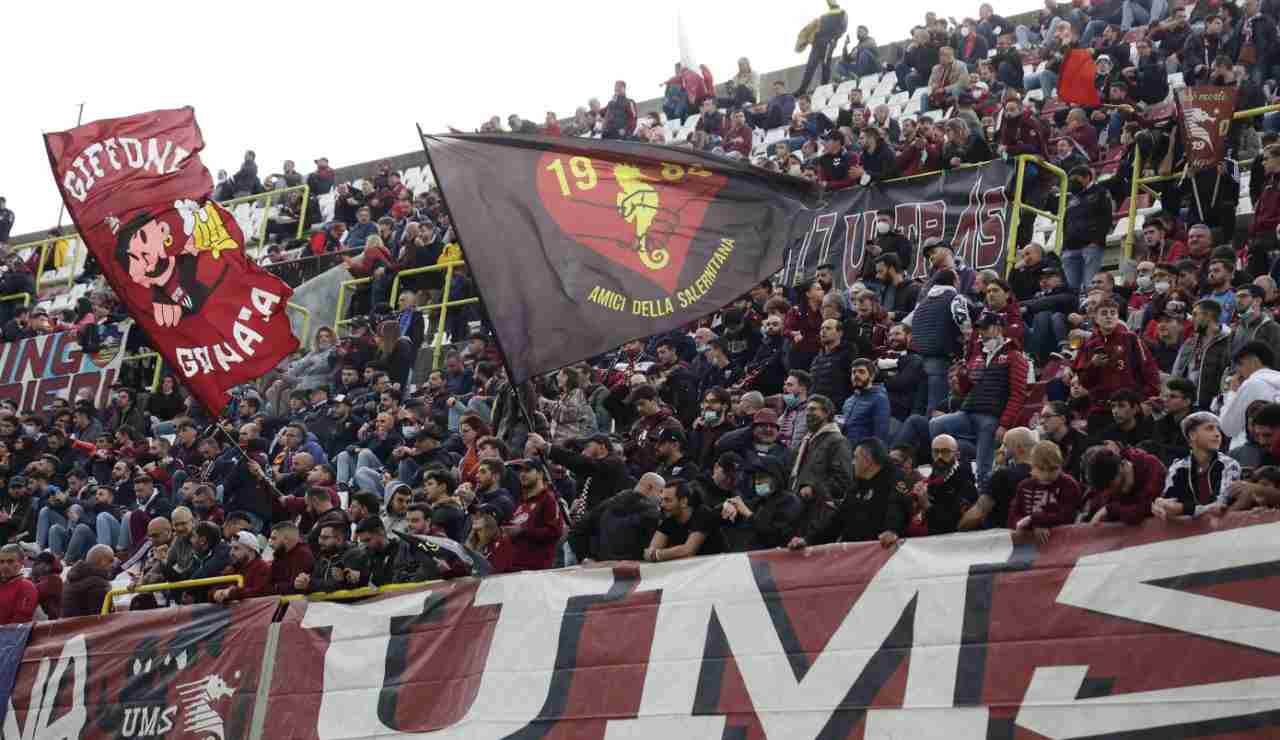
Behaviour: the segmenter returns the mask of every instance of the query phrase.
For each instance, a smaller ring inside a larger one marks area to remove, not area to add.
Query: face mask
[[[761,482],[754,485],[754,490],[757,495],[766,496],[772,492],[771,484],[768,482]]]
[[[782,399],[785,405],[789,408],[794,407],[798,403],[799,399],[796,394],[784,393]]]
[[[39,429],[36,425],[24,424],[22,427],[25,435],[30,436],[38,436]]]
[[[877,223],[876,227],[876,231],[878,235],[885,235],[889,233],[891,229],[891,225],[883,221]]]
[[[696,350],[699,354],[707,352],[709,349],[709,345],[697,345]]]
[[[1154,287],[1157,292],[1162,293],[1166,293],[1171,289],[1171,284],[1167,281],[1162,281],[1154,283]]]
[[[704,420],[709,423],[714,423],[718,421],[720,417],[719,412],[707,410],[708,411],[704,411],[702,415]]]
[[[419,430],[418,426],[407,426],[402,429],[404,438],[408,438],[416,436]]]
[[[1138,289],[1145,292],[1150,290],[1153,284],[1153,280],[1151,276],[1147,275],[1138,275],[1136,281]]]
[[[800,177],[803,173],[801,165],[791,165],[788,169],[788,174],[795,177]]]

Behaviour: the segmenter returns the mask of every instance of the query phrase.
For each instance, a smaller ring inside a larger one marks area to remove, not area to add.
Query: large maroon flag
[[[214,413],[220,412],[228,400],[226,389],[261,376],[299,346],[284,310],[293,291],[278,278],[257,267],[244,253],[244,238],[233,216],[211,200],[212,179],[198,156],[205,144],[191,107],[94,122],[63,132],[44,135],[50,162],[63,199],[79,231],[112,287],[167,363],[176,368],[188,388]]]

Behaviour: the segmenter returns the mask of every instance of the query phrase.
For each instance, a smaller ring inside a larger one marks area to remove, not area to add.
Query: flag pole
[[[56,225],[56,229],[60,235],[62,222],[65,211],[65,202],[60,198],[60,207]],[[83,114],[85,103],[82,102],[78,104],[78,112],[76,126],[78,128],[82,124]]]
[[[527,426],[530,434],[536,432],[532,414],[520,392],[520,386],[531,379],[525,378],[517,382],[506,353],[503,348],[498,331],[493,331],[493,338],[496,345],[519,411]],[[452,214],[439,172],[435,170],[427,143],[427,137],[420,124],[416,124],[425,157],[440,192],[441,201],[446,211]],[[478,275],[472,273],[471,277],[482,311],[490,326],[493,325]],[[466,250],[458,223],[454,221],[452,225],[461,251],[465,259]]]

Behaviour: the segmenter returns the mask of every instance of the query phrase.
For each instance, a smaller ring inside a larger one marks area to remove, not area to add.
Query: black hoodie
[[[568,535],[568,542],[579,559],[607,560],[641,560],[662,517],[657,502],[634,490],[624,490],[592,508],[572,526]]]

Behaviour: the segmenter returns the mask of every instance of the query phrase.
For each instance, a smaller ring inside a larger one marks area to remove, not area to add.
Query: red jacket
[[[271,593],[278,595],[286,595],[298,593],[294,586],[294,581],[297,575],[304,573],[310,574],[313,568],[314,556],[306,542],[300,541],[282,557],[277,555],[271,563],[270,571]]]
[[[1106,413],[1109,409],[1109,400],[1114,393],[1122,389],[1135,389],[1147,398],[1157,395],[1160,383],[1158,366],[1144,342],[1120,323],[1109,336],[1096,331],[1085,343],[1078,353],[1072,365],[1073,371],[1080,377],[1082,385],[1089,390],[1091,402],[1090,413]],[[1094,367],[1090,360],[1098,348],[1104,349],[1108,357],[1108,363],[1102,367]]]
[[[933,172],[942,169],[941,156],[941,151],[939,147],[926,145],[923,149],[913,143],[903,145],[898,151],[895,161],[895,166],[901,177],[906,177],[927,172]]]
[[[1021,314],[1021,309],[1016,299],[1011,294],[1004,310],[998,312],[1005,320],[1005,328],[1004,333],[1005,337],[1011,340],[1017,349],[1024,349],[1026,326]],[[978,331],[973,331],[970,336],[967,347],[966,356],[970,356],[981,347],[982,339]]]
[[[0,625],[19,624],[32,622],[38,602],[38,595],[36,586],[27,578],[19,576],[6,582],[0,583]]]
[[[1019,484],[1010,507],[1008,527],[1013,530],[1022,518],[1030,516],[1032,528],[1045,528],[1073,524],[1082,499],[1080,486],[1070,474],[1062,473],[1053,483],[1044,484],[1031,475]]]
[[[232,564],[224,571],[228,575],[241,575],[244,580],[243,586],[232,586],[229,599],[236,600],[260,597],[272,594],[272,566],[260,557],[256,557],[243,565]]]
[[[1105,520],[1135,525],[1139,524],[1150,515],[1152,502],[1163,494],[1167,470],[1165,465],[1155,456],[1136,448],[1127,448],[1120,454],[1124,459],[1132,464],[1134,473],[1134,490],[1130,494],[1119,497],[1108,495],[1103,503],[1107,512]]]
[[[1078,144],[1085,153],[1090,162],[1097,161],[1100,157],[1097,132],[1091,124],[1087,123],[1070,130],[1066,132],[1069,137]]]
[[[1260,195],[1259,202],[1254,210],[1253,221],[1249,232],[1250,236],[1274,233],[1280,222],[1280,180],[1276,176],[1268,177],[1267,183]]]
[[[532,497],[526,496],[521,499],[504,531],[510,537],[512,549],[510,572],[550,569],[554,564],[556,546],[564,532],[565,526],[553,489],[545,488]]]
[[[731,127],[725,133],[722,140],[722,146],[726,152],[737,151],[744,157],[750,157],[753,140],[753,133],[751,128],[745,124],[740,126]]]

